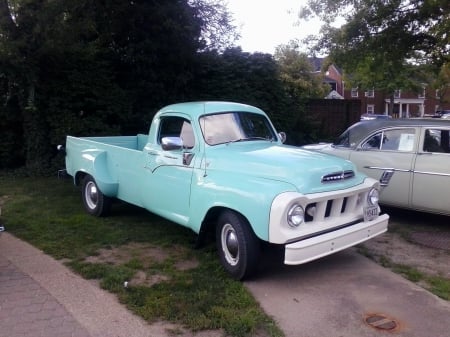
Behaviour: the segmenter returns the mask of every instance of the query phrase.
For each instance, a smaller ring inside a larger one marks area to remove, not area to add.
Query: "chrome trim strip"
[[[419,174],[432,175],[441,176],[450,177],[450,174],[446,173],[426,172],[428,171],[415,171],[413,172]]]
[[[399,172],[413,172],[412,170],[408,169],[398,169],[390,167],[386,167],[368,166],[364,166],[364,168],[371,169],[385,170],[389,170]]]
[[[387,170],[391,170],[397,172],[411,172],[417,174],[421,174],[432,175],[441,176],[450,177],[450,174],[446,173],[440,173],[425,171],[411,170],[399,169],[383,167],[369,166],[364,166],[364,168],[370,169]]]

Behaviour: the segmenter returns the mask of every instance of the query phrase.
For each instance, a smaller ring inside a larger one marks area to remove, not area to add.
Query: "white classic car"
[[[440,119],[390,119],[382,120],[361,121],[351,126],[332,144],[314,144],[303,147],[328,153],[350,160],[357,166],[359,170],[374,178],[379,180],[384,187],[380,196],[380,204],[434,213],[450,215],[450,120]]]

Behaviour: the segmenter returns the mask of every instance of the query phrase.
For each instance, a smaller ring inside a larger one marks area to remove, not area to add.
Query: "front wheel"
[[[217,248],[220,260],[225,270],[235,279],[240,280],[250,277],[256,271],[258,264],[258,260],[260,253],[260,244],[258,239],[253,232],[247,220],[241,215],[235,212],[227,210],[223,212],[219,218],[216,230],[216,238]]]
[[[92,215],[97,216],[103,216],[107,215],[110,209],[111,199],[103,194],[98,187],[93,177],[89,175],[86,175],[83,180],[82,185],[82,197],[84,206],[87,212]]]

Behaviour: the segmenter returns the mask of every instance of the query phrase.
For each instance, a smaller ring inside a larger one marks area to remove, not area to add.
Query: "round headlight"
[[[287,219],[289,226],[293,227],[297,227],[304,222],[304,216],[305,215],[304,210],[300,205],[294,204],[289,210],[287,215]]]
[[[378,205],[379,199],[379,192],[377,189],[373,188],[369,191],[368,196],[368,201],[369,205],[373,205],[374,206]]]

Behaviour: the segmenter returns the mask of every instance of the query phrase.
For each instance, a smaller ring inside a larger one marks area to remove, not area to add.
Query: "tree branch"
[[[18,31],[17,27],[12,17],[9,5],[8,0],[0,0],[0,29],[1,35],[6,35],[7,38],[13,38],[17,37]]]

